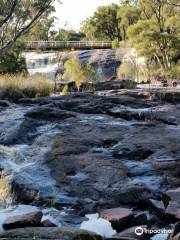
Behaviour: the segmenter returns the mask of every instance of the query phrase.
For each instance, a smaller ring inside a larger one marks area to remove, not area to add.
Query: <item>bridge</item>
[[[112,42],[110,41],[27,41],[25,44],[26,49],[29,50],[61,50],[68,49],[72,50],[73,49],[77,50],[90,49],[107,49],[112,48]]]

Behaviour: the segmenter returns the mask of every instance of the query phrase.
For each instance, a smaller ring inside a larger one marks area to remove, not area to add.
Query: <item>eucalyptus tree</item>
[[[133,45],[138,51],[149,59],[154,59],[158,64],[162,70],[166,70],[171,69],[173,61],[174,56],[178,54],[180,46],[180,25],[179,10],[177,5],[179,1],[173,0],[139,0],[138,6],[141,11],[141,19],[136,24],[132,25],[128,28],[128,36]]]
[[[27,32],[34,26],[38,23],[38,21],[48,13],[54,10],[53,4],[55,0],[1,0],[0,3],[0,52],[1,54],[3,49],[4,50],[8,49],[15,44],[16,41],[23,35]]]

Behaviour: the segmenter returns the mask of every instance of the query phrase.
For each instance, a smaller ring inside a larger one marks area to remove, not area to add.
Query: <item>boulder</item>
[[[41,211],[37,211],[35,212],[34,212],[22,215],[15,216],[7,218],[3,224],[3,228],[7,230],[12,229],[20,228],[31,227],[36,227],[40,225],[43,214]]]
[[[127,227],[128,227],[129,224],[133,217],[133,213],[131,209],[125,208],[115,208],[111,209],[108,209],[104,210],[100,213],[100,217],[105,219],[111,222],[113,229],[119,231]]]
[[[165,207],[163,201],[159,201],[152,199],[149,200],[150,206],[151,207],[152,207],[156,212],[164,215],[165,213]]]
[[[179,240],[180,238],[180,222],[179,222],[175,224],[172,234],[170,234],[167,240]]]
[[[166,202],[167,206],[166,210],[165,212],[168,217],[175,219],[175,221],[179,221],[180,219],[180,188],[176,188],[178,189],[172,189],[168,191],[164,194],[164,201]]]
[[[73,228],[62,228],[52,227],[48,228],[44,227],[38,227],[36,228],[24,228],[12,230],[0,233],[0,239],[19,239],[17,240],[26,239],[30,240],[35,239],[42,239],[40,240],[46,239],[51,240],[49,239],[58,240],[79,240],[77,239],[86,240],[102,240],[102,238],[98,235],[94,233],[86,231]]]
[[[42,220],[41,225],[43,227],[57,227],[57,225],[53,223],[48,219],[47,219],[43,221]]]
[[[147,229],[147,226],[145,225],[141,225],[143,226],[140,226],[136,227],[138,226],[128,228],[121,232],[108,239],[109,240],[145,240],[150,238],[150,234],[147,234],[145,230]],[[140,232],[142,228],[142,230],[142,234],[138,232],[138,228],[141,228],[140,230]],[[136,230],[137,232],[138,234],[136,234]]]
[[[133,219],[131,223],[133,224],[131,225],[138,226],[144,225],[148,223],[147,215],[143,212],[141,212],[134,214],[134,215]]]
[[[166,209],[165,214],[166,212],[166,215],[172,219],[174,219],[176,221],[180,221],[180,206],[178,202],[174,201],[170,201],[170,202],[167,208]]]
[[[31,111],[26,114],[27,117],[38,119],[51,120],[51,121],[59,119],[57,120],[64,120],[68,118],[74,117],[75,115],[75,114],[65,111],[57,109],[53,109],[50,105],[49,107],[40,107]]]

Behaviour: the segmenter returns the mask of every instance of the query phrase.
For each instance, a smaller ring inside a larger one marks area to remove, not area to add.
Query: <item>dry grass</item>
[[[0,180],[0,201],[6,203],[6,205],[9,205],[12,201],[12,196],[9,183],[8,181],[9,180],[4,177],[1,177]]]
[[[0,99],[6,99],[10,100],[15,101],[21,98],[27,97],[31,98],[49,96],[52,92],[52,84],[41,76],[26,77],[22,75],[0,75]]]

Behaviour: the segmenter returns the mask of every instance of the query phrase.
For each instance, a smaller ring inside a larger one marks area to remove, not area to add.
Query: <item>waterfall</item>
[[[58,52],[26,52],[22,55],[25,57],[26,61],[27,69],[30,75],[39,74],[43,75],[43,76],[49,80],[54,81],[58,67],[60,66],[60,60],[59,60],[62,53]]]

